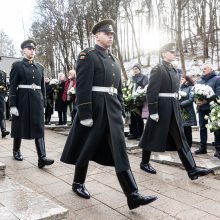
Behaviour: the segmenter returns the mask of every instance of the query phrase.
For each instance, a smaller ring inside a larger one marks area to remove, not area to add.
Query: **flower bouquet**
[[[194,91],[195,96],[195,100],[202,101],[202,100],[207,99],[214,95],[214,91],[213,90],[210,86],[202,84],[196,84],[193,89]]]
[[[125,110],[126,115],[129,116],[129,115],[131,111],[133,101],[132,92],[133,85],[131,81],[132,80],[128,80],[123,86],[122,91],[123,95],[123,99]]]
[[[72,87],[66,92],[71,96],[76,94],[76,89],[73,87]]]
[[[205,116],[205,119],[208,120],[208,124],[205,126],[210,129],[211,133],[212,132],[216,131],[220,129],[220,99],[217,99],[216,102],[212,101],[211,103],[210,101],[210,106],[211,110],[210,114]]]
[[[133,90],[134,83],[130,80],[128,80],[125,84],[123,88],[122,87],[123,98],[125,109],[126,115],[129,116],[130,116],[131,111],[132,112],[136,114],[141,114],[140,109],[143,105],[143,98],[144,98],[146,94],[146,90],[139,87],[134,93]]]
[[[183,91],[179,90],[178,94],[179,100],[181,100],[187,96],[187,93]]]
[[[187,121],[189,118],[189,114],[186,108],[182,108],[181,106],[180,110],[181,116],[183,120],[183,121]],[[179,90],[178,95],[180,103],[182,100],[183,99],[187,96],[187,93],[183,91]]]
[[[70,97],[72,101],[73,100],[75,99],[76,92],[76,88],[75,87],[71,87],[67,92],[67,93]]]
[[[57,98],[57,94],[59,90],[59,81],[56,79],[51,79],[49,84],[51,85],[54,92],[55,98],[56,100]]]

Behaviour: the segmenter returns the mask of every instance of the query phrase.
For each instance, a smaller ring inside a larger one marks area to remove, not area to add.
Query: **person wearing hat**
[[[129,124],[130,131],[130,135],[128,136],[128,140],[136,139],[139,140],[143,132],[144,126],[144,124],[142,116],[142,107],[144,106],[139,106],[141,107],[137,107],[137,111],[131,111],[130,114],[130,126]],[[140,89],[145,89],[148,83],[148,79],[146,75],[143,74],[142,75],[140,63],[139,65],[138,63],[134,65],[132,69],[133,71],[132,81],[133,83],[133,91],[136,92]],[[143,103],[144,105],[144,101],[143,99]]]
[[[34,58],[36,54],[36,41],[29,39],[22,42],[21,47],[24,58],[20,61],[13,63],[10,74],[10,87],[9,98],[10,112],[12,116],[11,135],[14,139],[13,140],[13,156],[15,160],[22,161],[23,157],[20,150],[21,140],[24,139],[35,139],[35,144],[38,156],[38,167],[42,168],[45,166],[53,164],[55,160],[47,159],[46,154],[44,136],[44,103],[46,103],[45,94],[44,73],[44,69],[42,65],[34,61]]]
[[[177,151],[180,159],[187,172],[190,179],[194,180],[201,176],[204,176],[212,172],[212,169],[201,168],[197,167],[191,152],[185,136],[180,113],[180,109],[178,97],[179,85],[180,81],[176,70],[170,63],[176,59],[176,51],[175,44],[170,43],[163,46],[160,51],[162,58],[162,63],[157,65],[151,70],[149,82],[147,90],[147,97],[150,117],[149,117],[144,131],[138,146],[143,149],[142,154],[142,159],[140,167],[143,170],[150,173],[156,173],[155,169],[151,167],[149,163],[151,151],[162,152],[169,150]]]
[[[89,199],[90,195],[85,186],[85,182],[89,161],[93,161],[106,166],[114,166],[120,184],[127,198],[127,202],[130,210],[150,203],[158,198],[155,196],[142,196],[138,193],[138,189],[134,178],[131,171],[126,149],[124,134],[124,129],[122,117],[122,109],[121,72],[119,60],[108,50],[113,43],[115,33],[113,29],[114,22],[110,19],[99,21],[91,30],[95,37],[96,43],[93,48],[88,48],[80,52],[77,62],[76,69],[76,99],[78,110],[74,120],[66,142],[64,148],[61,158],[62,162],[75,165],[75,172],[72,187],[73,191],[82,198]]]
[[[7,86],[6,85],[6,73],[0,70],[0,127],[2,135],[1,134],[2,138],[5,138],[8,134],[9,136],[10,132],[6,130],[5,115],[5,109],[6,105],[5,101],[6,91]]]

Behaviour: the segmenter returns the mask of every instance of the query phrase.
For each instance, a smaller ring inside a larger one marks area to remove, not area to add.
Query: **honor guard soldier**
[[[7,85],[6,87],[6,73],[0,70],[0,125],[1,129],[2,137],[3,138],[8,135],[11,133],[7,131],[6,131],[5,114],[5,98]]]
[[[176,59],[176,49],[174,43],[170,43],[163,46],[160,51],[162,58],[162,63],[157,65],[151,70],[149,82],[147,89],[147,97],[150,117],[147,121],[139,146],[143,148],[142,157],[142,161],[140,165],[141,169],[149,173],[156,173],[154,168],[149,163],[151,151],[162,152],[169,150],[177,151],[180,159],[187,172],[190,179],[194,180],[201,176],[205,176],[212,172],[212,169],[201,168],[197,167],[186,139],[183,128],[178,97],[179,85],[180,81],[179,76],[175,68],[174,69],[171,62]]]
[[[13,63],[12,68],[10,74],[10,90],[9,94],[10,108],[10,112],[12,116],[11,136],[14,138],[13,143],[13,155],[15,160],[22,161],[23,159],[20,151],[21,139],[35,139],[35,143],[38,156],[38,167],[43,168],[44,166],[53,164],[55,160],[47,159],[46,154],[44,136],[44,114],[45,92],[44,73],[44,69],[42,65],[34,61],[34,58],[36,54],[36,42],[32,40],[26,40],[21,44],[21,48],[24,56],[23,60]]]
[[[91,160],[103,165],[115,167],[116,173],[120,184],[127,198],[129,208],[133,209],[152,202],[158,198],[155,196],[142,196],[138,193],[138,189],[135,180],[131,171],[126,149],[124,134],[124,130],[122,118],[122,109],[121,72],[119,60],[108,50],[113,43],[115,33],[113,29],[114,24],[113,20],[102,20],[92,28],[92,33],[95,35],[96,43],[94,48],[88,48],[80,53],[77,61],[76,72],[76,99],[78,110],[69,134],[61,157],[61,161],[66,163],[75,165],[75,173],[72,188],[74,192],[83,198],[89,199],[90,195],[84,185],[89,162]]]

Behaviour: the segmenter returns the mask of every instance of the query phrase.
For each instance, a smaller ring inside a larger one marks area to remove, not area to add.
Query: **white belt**
[[[34,84],[28,85],[24,85],[22,84],[18,85],[18,88],[27,89],[33,89],[34,90],[39,89],[40,91],[41,87],[42,86],[37,86],[37,85],[33,83]]]
[[[93,86],[92,89],[92,91],[99,92],[105,92],[110,94],[111,95],[118,94],[117,89],[113,87],[107,87]]]
[[[178,98],[178,93],[159,93],[159,97],[169,97]]]

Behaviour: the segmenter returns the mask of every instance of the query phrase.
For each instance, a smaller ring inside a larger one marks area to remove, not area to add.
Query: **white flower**
[[[213,105],[214,103],[214,101],[212,101],[211,100],[210,105]]]
[[[76,89],[73,87],[72,87],[66,92],[69,94],[73,94],[71,95],[76,94]]]
[[[217,119],[215,118],[217,117],[213,116],[211,117],[211,121],[213,121]]]
[[[59,83],[60,82],[56,79],[51,79],[49,84],[52,85],[58,85]]]
[[[206,120],[208,120],[209,116],[207,115],[205,115],[204,118]]]

